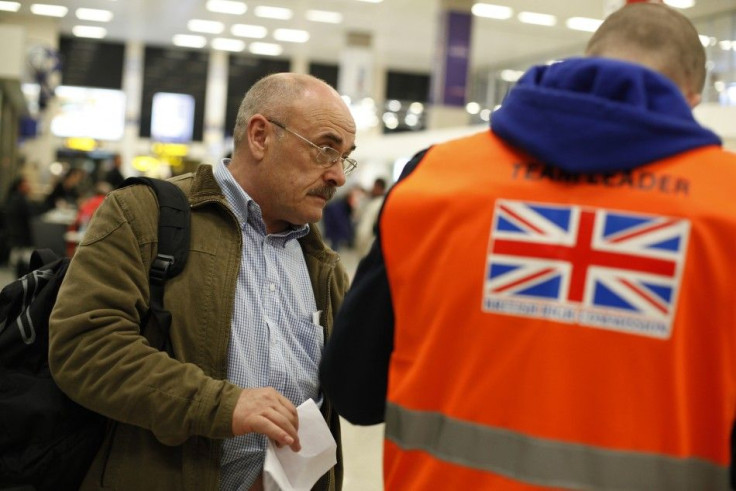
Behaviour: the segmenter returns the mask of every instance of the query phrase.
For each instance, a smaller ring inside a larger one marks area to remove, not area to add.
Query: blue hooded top
[[[692,149],[708,145],[721,145],[721,140],[711,131],[699,125],[679,88],[668,78],[643,66],[618,60],[602,58],[573,58],[555,64],[534,67],[527,71],[508,95],[502,106],[492,114],[491,130],[505,141],[544,163],[551,164],[571,173],[609,172],[627,170]]]

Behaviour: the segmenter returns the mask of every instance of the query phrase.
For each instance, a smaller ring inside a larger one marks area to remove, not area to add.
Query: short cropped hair
[[[283,123],[287,124],[288,109],[308,88],[310,80],[319,80],[307,75],[291,73],[278,73],[265,76],[256,82],[246,93],[240,104],[233,132],[234,142],[234,148],[238,148],[240,143],[244,136],[249,119],[254,115],[259,113]]]
[[[655,3],[635,3],[624,6],[607,17],[589,41],[586,50],[586,56],[594,56],[618,58],[643,64],[661,73],[671,79],[683,90],[689,90],[698,94],[702,93],[706,75],[706,54],[697,31],[688,18],[666,5]]]

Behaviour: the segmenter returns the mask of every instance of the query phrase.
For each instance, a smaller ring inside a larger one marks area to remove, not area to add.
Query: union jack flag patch
[[[495,204],[493,225],[491,230],[484,283],[483,310],[510,315],[553,319],[557,321],[666,339],[670,337],[690,230],[690,222],[686,219],[571,205],[563,206],[499,199]]]

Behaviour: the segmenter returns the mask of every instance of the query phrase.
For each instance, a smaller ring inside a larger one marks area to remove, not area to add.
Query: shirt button
[[[274,284],[273,283],[269,285],[269,289],[271,292],[275,291],[276,288]]]

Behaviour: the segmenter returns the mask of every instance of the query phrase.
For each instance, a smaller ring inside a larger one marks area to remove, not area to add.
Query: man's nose
[[[346,181],[346,176],[343,167],[343,163],[341,158],[336,161],[330,167],[326,169],[325,177],[331,184],[335,186],[340,187],[344,185]]]

